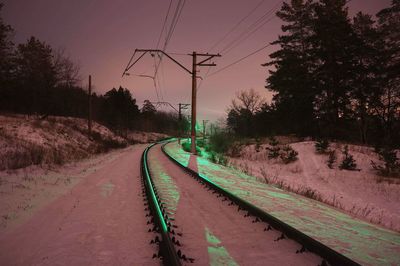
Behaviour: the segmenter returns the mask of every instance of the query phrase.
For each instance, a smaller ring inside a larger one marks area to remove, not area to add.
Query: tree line
[[[66,54],[63,50],[55,50],[49,45],[35,37],[30,37],[26,42],[17,45],[13,43],[14,30],[10,25],[6,24],[0,15],[0,111],[33,115],[37,115],[43,118],[50,115],[80,117],[85,119],[88,115],[88,104],[89,96],[87,91],[81,85],[80,69]],[[146,101],[141,111],[130,91],[126,88],[111,89],[103,95],[91,94],[93,118],[118,132],[122,133],[128,130],[139,130],[172,133],[177,132],[179,123],[177,114],[160,112],[155,109],[150,102]],[[4,4],[0,3],[0,12]]]
[[[266,88],[274,93],[272,103],[268,104],[259,100],[259,95],[253,91],[243,92],[238,95],[237,100],[229,108],[227,122],[229,128],[239,135],[246,136],[285,134],[344,140],[366,144],[400,146],[400,0],[393,0],[390,6],[378,12],[376,18],[360,12],[350,19],[345,0],[293,0],[284,2],[281,8],[276,14],[283,22],[282,33],[272,44],[278,45],[278,49],[269,56],[271,58],[263,65],[269,68],[269,74],[266,80]]]

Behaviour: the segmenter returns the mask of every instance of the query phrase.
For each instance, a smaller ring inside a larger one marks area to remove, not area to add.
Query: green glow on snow
[[[167,226],[164,219],[159,205],[158,205],[156,196],[155,195],[154,190],[152,186],[150,186],[150,194],[152,198],[153,202],[157,203],[155,205],[157,214],[159,217],[163,217],[160,219],[161,221],[161,226],[162,231],[166,233],[167,231]],[[147,148],[146,148],[144,152],[144,156],[145,160],[144,161],[145,175],[148,183],[151,184],[152,184],[149,174],[149,171],[148,166],[146,160],[149,148],[153,146],[154,145],[152,145]]]
[[[159,195],[164,202],[168,204],[168,211],[173,212],[169,214],[174,214],[177,208],[180,197],[179,190],[173,179],[169,176],[157,157],[153,154],[150,154],[149,156],[151,168],[151,175],[156,186],[158,190]]]
[[[221,245],[221,241],[214,235],[212,234],[208,228],[206,228],[205,231],[207,241],[209,245],[208,248],[208,252],[210,260],[210,265],[214,266],[225,265],[234,266],[238,265],[235,261],[229,254],[227,250]]]
[[[253,177],[233,169],[212,163],[205,158],[197,157],[197,162],[199,173],[202,177],[209,180],[233,194],[249,202],[304,233],[363,265],[400,265],[400,234],[396,232],[357,219],[345,213],[324,204],[293,193],[286,192],[276,187],[259,182]],[[176,143],[171,143],[166,146],[166,151],[184,166],[187,158],[182,154],[183,152]],[[191,156],[187,152],[187,157]]]

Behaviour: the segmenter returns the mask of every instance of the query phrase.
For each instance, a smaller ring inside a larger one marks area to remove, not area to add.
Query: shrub
[[[210,136],[209,140],[210,150],[214,151],[218,153],[226,153],[232,144],[233,144],[234,140],[233,136],[223,131],[216,131]]]
[[[241,156],[242,145],[238,142],[234,142],[236,143],[233,143],[227,152],[227,154],[228,156],[236,158]]]
[[[209,159],[214,163],[220,164],[226,166],[228,162],[228,161],[227,157],[222,154],[217,153],[213,151],[212,152],[211,150]]]
[[[260,139],[257,138],[256,141],[255,148],[256,152],[260,152],[261,142],[260,144]]]
[[[327,166],[331,169],[333,169],[333,165],[336,161],[336,159],[337,159],[335,150],[330,150],[328,151],[328,155]]]
[[[329,146],[330,145],[328,140],[324,139],[320,139],[318,140],[317,140],[315,144],[315,148],[317,153],[321,153],[321,154],[329,152],[328,150]]]
[[[272,159],[277,158],[278,158],[280,154],[280,150],[279,143],[276,139],[275,137],[271,137],[269,143],[270,147],[267,148],[268,152],[268,158]]]
[[[187,152],[191,152],[191,141],[183,141],[181,145],[183,150]],[[201,156],[201,151],[199,147],[197,145],[196,148],[197,155]]]
[[[387,147],[384,148],[377,148],[376,151],[379,157],[379,160],[384,163],[382,164],[384,165],[378,164],[377,165],[374,161],[370,161],[372,166],[380,175],[385,176],[399,176],[400,174],[400,163],[398,158],[397,157],[397,153],[394,149]]]
[[[345,145],[344,149],[342,152],[343,156],[344,156],[342,161],[339,167],[342,171],[342,169],[349,170],[356,170],[357,164],[356,166],[356,162],[351,154],[349,154],[348,149],[348,145]]]
[[[280,153],[280,157],[285,164],[288,164],[297,160],[298,152],[294,150],[291,146],[287,145],[282,148],[282,152]]]
[[[197,146],[202,147],[202,148],[205,147],[205,141],[202,139],[197,139],[196,142]]]

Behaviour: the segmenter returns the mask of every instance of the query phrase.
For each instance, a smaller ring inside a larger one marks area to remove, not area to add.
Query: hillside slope
[[[400,211],[398,203],[400,202],[400,180],[395,178],[385,179],[377,175],[371,166],[371,161],[380,162],[372,148],[354,145],[349,145],[349,150],[356,160],[357,166],[357,171],[340,170],[338,166],[342,159],[343,144],[333,143],[330,148],[336,151],[337,159],[331,170],[327,165],[328,155],[316,153],[313,140],[289,144],[298,152],[298,160],[289,164],[284,164],[278,159],[268,159],[268,144],[242,146],[239,157],[230,159],[230,165],[256,177],[259,181],[273,184],[290,191],[308,196],[348,212],[353,215],[400,232]]]
[[[87,136],[87,124],[86,120],[78,118],[58,117],[49,117],[45,119],[40,119],[34,116],[14,115],[0,115],[0,170],[13,169],[22,168],[31,165],[56,164],[60,165],[67,162],[82,159],[87,157],[91,154],[95,154],[107,151],[113,148],[119,148],[127,146],[128,142],[124,139],[116,135],[107,128],[97,123],[93,123],[93,132],[91,140]]]

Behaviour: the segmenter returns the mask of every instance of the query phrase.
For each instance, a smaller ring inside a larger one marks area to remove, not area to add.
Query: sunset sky
[[[49,44],[54,48],[64,48],[71,58],[80,65],[83,80],[81,84],[86,85],[86,77],[91,73],[95,87],[95,92],[102,94],[114,87],[122,86],[128,88],[137,100],[140,107],[144,99],[167,101],[173,103],[190,103],[191,87],[191,76],[165,58],[159,72],[161,86],[158,98],[152,79],[135,76],[135,74],[154,75],[154,62],[152,56],[147,56],[131,69],[130,76],[120,77],[135,48],[155,48],[170,1],[166,0],[37,0],[33,1],[19,0],[6,0],[2,15],[6,23],[11,24],[16,32],[14,39],[15,43],[25,42],[32,35]],[[187,0],[166,51],[188,68],[191,68],[191,56],[185,55],[194,51],[201,53],[210,52],[218,53],[233,39],[238,36],[260,17],[275,7],[279,6],[282,1],[276,0]],[[238,90],[254,88],[270,99],[271,96],[264,87],[268,69],[260,66],[269,60],[268,55],[277,48],[271,46],[251,57],[221,72],[206,79],[202,82],[198,92],[198,119],[207,119],[214,120],[225,115],[227,107]],[[221,68],[277,39],[280,32],[281,21],[273,15],[267,17],[268,22],[229,53],[221,53],[222,57],[214,61],[218,64],[209,73]],[[350,14],[354,15],[358,11],[374,14],[390,4],[390,0],[353,0],[348,4]],[[259,3],[261,3],[254,13],[213,50],[209,49]],[[199,75],[203,77],[209,68],[202,67]],[[171,7],[170,19],[175,7]],[[173,5],[179,2],[174,0]]]

